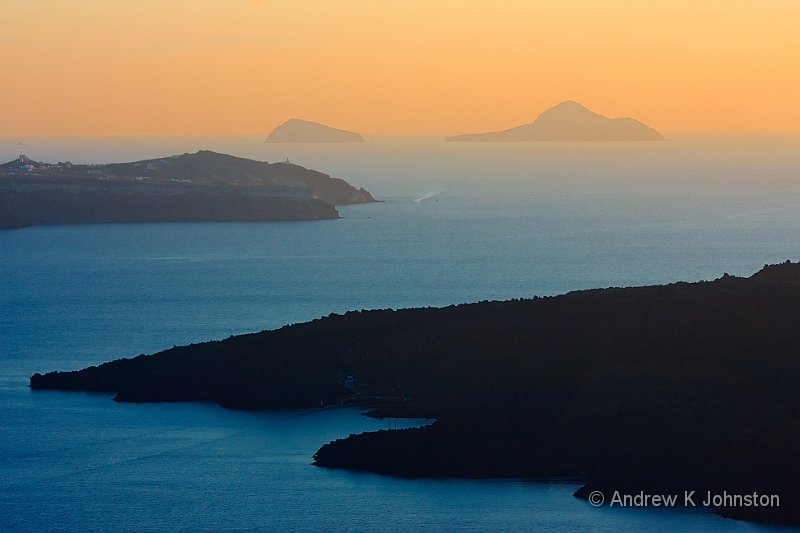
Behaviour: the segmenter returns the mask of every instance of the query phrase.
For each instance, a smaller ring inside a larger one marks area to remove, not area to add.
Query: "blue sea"
[[[30,391],[27,378],[34,372],[72,369],[188,343],[273,328],[351,309],[398,308],[557,294],[578,289],[716,279],[724,273],[749,276],[767,263],[800,259],[800,134],[706,135],[674,134],[661,143],[444,143],[437,139],[383,137],[355,145],[267,145],[259,136],[0,139],[0,161],[25,153],[36,160],[86,162],[125,161],[207,149],[268,161],[286,160],[322,171],[368,189],[382,203],[340,207],[340,220],[300,222],[86,225],[0,230],[0,531],[318,531],[760,531],[776,529],[721,518],[701,510],[596,508],[571,496],[577,485],[571,480],[410,480],[312,467],[311,456],[323,443],[355,432],[424,424],[425,420],[373,420],[352,409],[257,412],[230,411],[211,404],[115,404],[110,395]]]

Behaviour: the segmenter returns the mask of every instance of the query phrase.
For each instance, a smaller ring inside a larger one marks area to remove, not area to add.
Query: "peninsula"
[[[266,142],[271,143],[341,143],[364,142],[364,138],[361,134],[354,132],[330,127],[316,122],[293,118],[276,127],[267,137]]]
[[[447,137],[444,141],[453,142],[503,142],[526,141],[643,141],[664,140],[659,132],[632,118],[624,118],[612,119],[593,112],[576,102],[569,100],[561,103],[545,111],[532,123],[497,132],[466,134]]]
[[[374,198],[364,189],[356,189],[343,180],[287,162],[267,163],[204,150],[195,153],[127,163],[103,164],[41,163],[24,156],[0,166],[0,228],[50,224],[125,222],[307,220],[339,218],[335,205],[374,202]]]
[[[421,428],[363,433],[325,444],[314,456],[314,464],[402,476],[520,477],[576,476],[587,483],[577,494],[586,496],[591,490],[658,493],[696,490],[696,494],[778,494],[781,506],[758,507],[718,506],[715,510],[727,516],[761,521],[800,524],[800,395],[796,392],[800,376],[800,263],[769,265],[747,279],[726,275],[709,282],[577,291],[559,296],[420,309],[356,311],[268,331],[174,348],[152,355],[119,360],[81,370],[32,375],[31,388],[111,392],[124,402],[211,401],[237,409],[292,408],[349,404],[375,407],[374,415],[436,418],[433,424]]]

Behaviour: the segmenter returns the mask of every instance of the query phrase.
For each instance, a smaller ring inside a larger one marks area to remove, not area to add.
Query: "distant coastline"
[[[69,162],[42,163],[23,156],[0,166],[0,230],[36,225],[90,223],[150,222],[310,220],[339,218],[335,205],[376,202],[365,189],[356,189],[343,180],[287,162],[271,164],[208,151],[129,163],[76,165]]]

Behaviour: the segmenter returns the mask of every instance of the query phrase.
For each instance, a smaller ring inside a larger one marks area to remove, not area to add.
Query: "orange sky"
[[[800,0],[560,0],[554,1],[384,0],[3,0],[0,25],[0,136],[57,135],[265,133],[287,118],[301,117],[363,132],[462,132],[501,129],[531,121],[544,109],[566,99],[575,99],[593,110],[612,117],[633,116],[660,130],[800,129]]]

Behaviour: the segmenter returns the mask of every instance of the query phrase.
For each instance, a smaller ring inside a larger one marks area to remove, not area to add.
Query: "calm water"
[[[272,161],[285,159],[325,171],[366,188],[385,203],[341,208],[342,220],[281,223],[95,225],[33,228],[0,232],[0,530],[362,530],[510,530],[566,531],[765,530],[698,511],[596,509],[570,496],[575,484],[513,481],[407,480],[313,468],[309,458],[321,444],[352,432],[421,423],[417,421],[374,421],[352,410],[241,413],[203,404],[117,405],[105,395],[29,391],[26,378],[35,371],[75,368],[180,344],[270,328],[348,309],[419,306],[559,293],[575,289],[717,278],[724,272],[748,276],[766,263],[800,258],[800,137],[787,135],[768,138],[676,138],[663,143],[457,145],[422,140],[388,139],[352,146],[264,145],[258,138],[0,139],[0,160],[10,160],[21,152],[38,159],[80,162],[128,160],[207,148]]]

